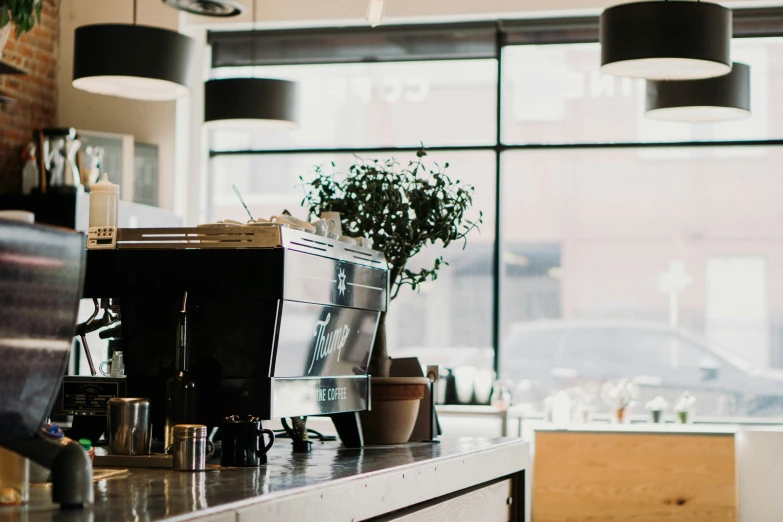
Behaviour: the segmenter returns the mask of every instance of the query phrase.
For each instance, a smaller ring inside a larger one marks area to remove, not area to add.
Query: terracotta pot
[[[362,430],[365,444],[399,444],[408,442],[414,428],[418,414],[421,400],[424,396],[425,388],[430,383],[426,377],[371,377],[371,410],[361,412],[361,418]]]

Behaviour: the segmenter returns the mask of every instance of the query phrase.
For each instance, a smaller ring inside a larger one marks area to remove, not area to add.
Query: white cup
[[[334,232],[336,228],[336,222],[332,219],[326,219],[322,218],[312,224],[315,226],[315,234],[323,237],[327,237]]]
[[[303,229],[309,232],[315,232],[316,228],[313,224],[296,218],[292,216],[284,215],[278,215],[274,216],[271,216],[270,221],[274,223],[284,223],[296,228]]]
[[[298,226],[303,228],[308,231],[315,232],[316,228],[314,225],[307,221],[299,219],[293,216],[286,216],[288,220]]]
[[[342,237],[343,233],[341,226],[341,217],[339,212],[321,212],[320,217],[327,220],[332,220],[335,224],[335,228],[329,233],[333,232]]]
[[[104,375],[108,375],[112,377],[123,377],[125,368],[122,351],[115,351],[111,360],[102,362],[99,368]],[[103,369],[106,364],[107,370]]]
[[[361,237],[360,238],[356,238],[358,245],[372,250],[374,241],[371,238]]]

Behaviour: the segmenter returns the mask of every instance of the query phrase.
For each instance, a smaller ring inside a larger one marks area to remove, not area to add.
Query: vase
[[[624,424],[627,419],[626,415],[627,411],[627,407],[623,406],[615,409],[614,414],[614,419],[613,419],[616,424]]]
[[[453,370],[454,379],[457,402],[460,404],[467,405],[472,404],[474,399],[475,379],[477,371],[475,367],[471,366],[460,366]]]
[[[650,410],[652,423],[661,423],[663,411],[661,410]]]
[[[677,417],[678,423],[683,424],[688,424],[690,420],[690,412],[686,410],[684,411],[677,411]]]
[[[589,407],[578,407],[576,418],[578,423],[585,424],[589,424],[592,420],[592,409]]]
[[[415,426],[419,411],[421,400],[424,396],[426,387],[431,382],[425,377],[371,377],[371,409],[360,413],[361,424],[364,443],[368,445],[387,444],[400,444],[408,442]]]

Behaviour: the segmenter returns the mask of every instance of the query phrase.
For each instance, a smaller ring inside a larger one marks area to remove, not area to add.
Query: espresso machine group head
[[[380,314],[387,309],[387,264],[381,253],[276,224],[265,226],[205,226],[177,229],[119,229],[116,249],[88,250],[84,298],[112,299],[120,312],[128,396],[151,398],[153,437],[161,437],[165,383],[173,371],[177,314],[187,291],[190,322],[191,372],[198,383],[198,422],[214,428],[228,415],[251,415],[264,419],[330,414],[345,444],[361,445],[356,412],[368,409],[370,398],[368,366]]]

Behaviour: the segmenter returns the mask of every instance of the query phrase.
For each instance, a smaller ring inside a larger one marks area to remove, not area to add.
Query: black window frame
[[[207,41],[213,47],[212,67],[402,62],[409,61],[495,59],[497,63],[496,120],[495,144],[427,147],[428,151],[492,151],[495,155],[495,217],[493,225],[495,237],[492,252],[492,343],[495,373],[500,376],[501,287],[502,203],[501,155],[506,151],[552,149],[595,149],[758,146],[782,146],[783,139],[751,140],[648,142],[591,142],[503,144],[502,139],[502,108],[503,50],[506,46],[589,43],[598,43],[599,21],[598,16],[582,16],[462,23],[385,25],[377,28],[361,27],[342,27],[247,31],[209,31]],[[733,38],[750,38],[783,37],[783,7],[733,9]],[[209,157],[237,155],[251,155],[352,154],[361,156],[379,153],[415,153],[418,146],[387,147],[209,150]]]

